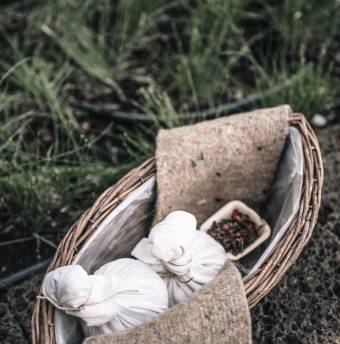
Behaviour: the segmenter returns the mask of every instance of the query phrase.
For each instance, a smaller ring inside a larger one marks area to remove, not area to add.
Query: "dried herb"
[[[208,234],[212,236],[216,240],[221,243],[227,252],[231,252],[234,256],[240,253],[247,247],[257,239],[259,235],[257,228],[254,222],[250,220],[248,215],[242,213],[235,208],[230,218],[223,219],[218,222],[214,221],[211,227],[208,231]]]

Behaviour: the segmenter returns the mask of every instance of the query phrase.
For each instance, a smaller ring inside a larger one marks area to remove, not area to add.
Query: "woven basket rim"
[[[299,209],[291,224],[270,255],[259,269],[253,274],[244,278],[244,282],[248,303],[252,309],[280,280],[297,258],[310,238],[317,219],[321,201],[321,192],[323,181],[323,167],[319,144],[314,132],[304,116],[299,113],[293,113],[289,119],[289,124],[297,128],[301,135],[305,163],[304,165],[303,186]],[[155,158],[150,158],[138,167],[132,170],[117,182],[102,193],[94,203],[92,207],[85,211],[81,217],[72,226],[59,245],[52,261],[47,269],[46,274],[58,267],[70,264],[81,245],[92,235],[99,225],[114,208],[133,191],[156,174]],[[41,288],[36,302],[32,318],[32,344],[55,343],[54,324],[54,307],[47,301],[41,298]]]

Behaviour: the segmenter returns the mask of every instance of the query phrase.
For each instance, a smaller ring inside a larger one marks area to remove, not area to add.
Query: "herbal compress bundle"
[[[68,314],[80,319],[83,331],[86,336],[109,333],[124,330],[140,324],[165,311],[170,307],[189,298],[193,293],[214,278],[223,265],[227,258],[225,251],[221,245],[207,234],[196,229],[196,220],[194,216],[184,211],[177,211],[170,214],[161,222],[152,228],[148,237],[141,240],[131,253],[137,260],[129,258],[120,259],[107,263],[90,275],[79,265],[72,265],[61,267],[47,274],[43,284],[42,293],[54,306]]]

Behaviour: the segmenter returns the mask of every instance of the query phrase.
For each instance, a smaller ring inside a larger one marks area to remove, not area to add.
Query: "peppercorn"
[[[235,209],[232,214],[230,218],[225,218],[218,222],[214,221],[211,227],[208,231],[208,234],[212,236],[216,240],[221,243],[227,252],[231,252],[234,256],[240,253],[247,247],[256,240],[259,235],[258,230],[254,222],[250,220],[248,215],[241,213],[239,210]]]

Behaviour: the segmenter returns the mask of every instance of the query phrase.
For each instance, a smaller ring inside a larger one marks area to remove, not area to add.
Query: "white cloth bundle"
[[[111,333],[115,331],[121,331],[140,324],[168,309],[168,297],[166,285],[162,279],[146,265],[134,259],[124,258],[106,264],[97,270],[94,275],[90,275],[79,265],[72,265],[61,267],[48,273],[43,283],[42,290],[43,295],[56,307],[72,315],[80,318],[84,321],[82,325],[85,335],[93,335]]]
[[[227,258],[224,248],[216,241],[206,233],[196,230],[196,218],[191,214],[184,211],[175,211],[170,214],[161,222],[152,228],[148,237],[141,240],[134,249],[131,254],[143,262],[151,266],[152,269],[163,277],[166,282],[168,289],[170,306],[188,299],[194,292],[214,278],[223,265]]]

